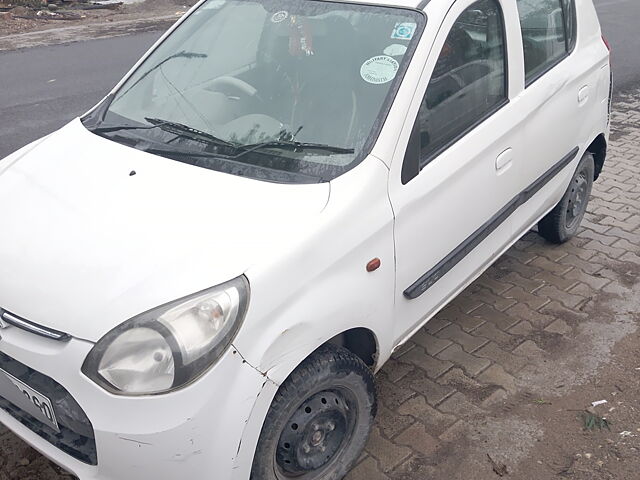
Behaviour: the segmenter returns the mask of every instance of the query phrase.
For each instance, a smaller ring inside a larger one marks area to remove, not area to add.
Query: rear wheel
[[[593,154],[587,152],[582,158],[563,197],[556,207],[538,222],[538,231],[541,236],[550,242],[559,244],[567,241],[576,234],[586,211],[591,192],[594,179],[594,171],[595,167]]]
[[[371,430],[376,412],[376,397],[373,373],[361,360],[346,349],[329,345],[317,350],[296,369],[283,384],[278,391],[265,420],[252,466],[251,480],[340,480],[345,476],[359,458]]]

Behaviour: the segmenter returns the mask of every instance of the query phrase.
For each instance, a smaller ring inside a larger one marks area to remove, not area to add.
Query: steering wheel
[[[207,90],[217,91],[225,94],[229,96],[240,94],[247,97],[261,99],[257,94],[257,89],[246,82],[235,77],[229,76],[220,76],[211,81],[207,86]]]

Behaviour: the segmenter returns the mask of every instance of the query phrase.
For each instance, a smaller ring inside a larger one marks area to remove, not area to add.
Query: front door
[[[454,3],[438,33],[420,83],[419,94],[413,101],[419,104],[418,114],[408,119],[404,128],[412,130],[406,149],[398,147],[399,154],[393,158],[389,190],[395,216],[396,281],[395,343],[401,343],[461,289],[507,246],[512,236],[511,214],[514,209],[513,199],[519,194],[514,178],[519,174],[518,161],[523,153],[521,129],[517,128],[517,113],[509,99],[521,90],[522,76],[507,74],[512,49],[520,46],[515,5],[507,0],[459,0]]]

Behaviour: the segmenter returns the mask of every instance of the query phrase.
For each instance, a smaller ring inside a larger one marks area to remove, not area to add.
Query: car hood
[[[0,162],[0,307],[35,323],[90,341],[96,341],[111,329],[135,315],[165,303],[237,277],[253,265],[290,243],[315,220],[328,202],[330,184],[290,185],[263,182],[200,168],[149,154],[116,143],[89,133],[77,119],[38,144],[17,153]]]

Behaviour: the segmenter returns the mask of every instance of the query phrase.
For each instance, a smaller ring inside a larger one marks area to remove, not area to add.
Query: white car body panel
[[[376,332],[381,365],[390,354],[393,344],[393,308],[394,258],[392,226],[393,214],[387,198],[385,180],[389,172],[381,161],[371,156],[357,167],[331,182],[331,200],[314,227],[297,245],[286,251],[277,252],[261,264],[247,270],[246,274],[252,287],[251,305],[245,322],[234,343],[249,362],[278,384],[284,381],[293,368],[312,351],[345,329],[344,318],[351,318],[347,329],[361,327]],[[373,273],[366,272],[366,263],[376,257],[381,259],[381,267]],[[349,302],[335,301],[346,296]],[[309,305],[317,306],[310,310]]]
[[[285,185],[258,181],[198,168],[141,152],[91,134],[76,120],[42,143],[0,175],[0,215],[5,233],[0,240],[0,303],[4,309],[38,324],[95,342],[122,321],[173,300],[216,285],[240,275],[251,266],[300,235],[325,207],[329,196],[329,184]]]
[[[439,310],[454,291],[460,287],[460,278],[469,278],[486,262],[487,252],[501,250],[512,236],[512,219],[508,219],[477,248],[468,255],[426,293],[413,300],[404,299],[403,291],[424,273],[448,255],[456,245],[460,244],[520,192],[517,180],[522,149],[522,132],[518,127],[518,106],[508,102],[489,118],[425,166],[418,176],[403,186],[401,180],[401,169],[408,140],[433,69],[451,26],[473,1],[458,1],[450,11],[434,41],[427,42],[434,45],[426,62],[422,77],[416,86],[406,123],[395,135],[401,139],[395,152],[389,182],[389,193],[394,210],[397,264],[396,305],[396,338],[406,339],[416,328]],[[497,173],[495,166],[496,158],[508,149],[513,150],[514,162]],[[514,30],[507,31],[507,45],[513,45]],[[517,92],[516,79],[511,78],[510,90]]]
[[[78,120],[0,162],[0,280],[0,307],[36,323],[74,336],[68,343],[58,343],[12,327],[1,330],[0,351],[61,383],[85,410],[95,429],[99,463],[96,467],[83,464],[57,449],[0,409],[0,421],[44,454],[82,479],[106,480],[198,478],[211,471],[216,480],[247,480],[263,422],[279,386],[316,348],[349,329],[366,329],[376,340],[375,370],[379,369],[395,350],[483,271],[557,203],[562,196],[580,157],[600,134],[608,141],[610,66],[592,0],[576,0],[579,26],[575,51],[526,89],[518,12],[514,1],[500,0],[506,20],[509,75],[509,103],[448,148],[407,185],[401,185],[401,170],[413,123],[437,59],[451,25],[472,0],[431,0],[424,8],[429,20],[376,142],[368,156],[358,166],[326,184],[286,185],[258,181],[194,167],[129,148],[89,133]],[[88,352],[105,333],[132,317],[157,306],[232,279],[245,274],[251,288],[249,308],[242,327],[223,357],[196,381],[176,392],[152,397],[120,397],[107,393],[79,371]],[[576,157],[490,234],[424,294],[409,301],[402,292],[576,146]],[[114,93],[159,44],[196,10],[198,4],[153,46],[115,89]],[[510,163],[498,173],[495,160],[510,147]],[[382,261],[379,269],[367,273],[366,264],[376,257]],[[418,2],[401,0],[394,4],[415,8]],[[388,6],[386,0],[367,2]]]

